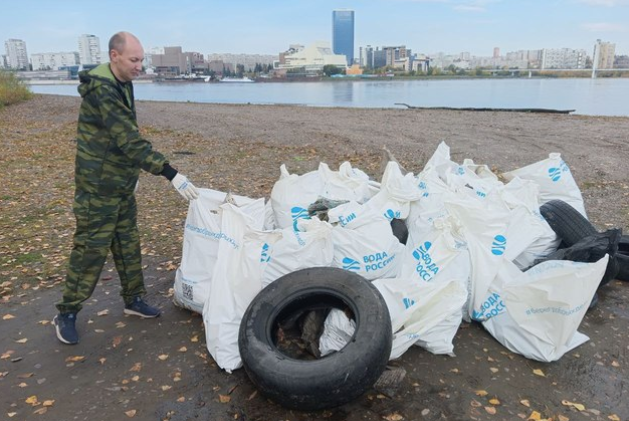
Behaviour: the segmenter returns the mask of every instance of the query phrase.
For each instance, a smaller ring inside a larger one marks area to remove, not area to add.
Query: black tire
[[[619,266],[619,270],[616,279],[629,282],[629,235],[623,235],[619,243],[618,252],[616,256]]]
[[[559,200],[552,200],[540,206],[540,211],[546,220],[565,245],[569,247],[575,244],[583,238],[598,232],[596,228],[582,215],[575,209],[566,202]],[[613,258],[614,261],[610,261],[610,265],[618,265],[618,271],[615,277],[616,279],[629,282],[629,235],[623,235],[618,245],[618,251]]]
[[[387,306],[379,292],[369,281],[357,274],[338,268],[322,267],[299,270],[282,276],[260,292],[250,304],[243,317],[240,327],[238,344],[245,371],[263,395],[288,408],[306,411],[318,410],[335,407],[347,403],[361,395],[374,384],[385,369],[390,356],[392,344],[392,326]],[[296,359],[282,353],[277,347],[276,326],[294,314],[312,308],[320,308],[324,305],[330,308],[349,309],[357,326],[354,335],[345,347],[338,351],[319,359],[309,360]]]
[[[564,201],[558,200],[552,200],[543,204],[540,208],[540,212],[553,230],[566,246],[570,247],[586,236],[598,233],[598,230],[581,214],[574,208]]]

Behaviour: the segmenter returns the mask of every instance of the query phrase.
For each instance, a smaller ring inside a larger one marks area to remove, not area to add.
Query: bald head
[[[138,38],[128,32],[119,32],[112,36],[109,42],[109,47],[110,67],[117,79],[123,82],[127,82],[132,80],[139,75],[142,69],[142,62],[144,58],[143,48]]]
[[[110,57],[113,49],[114,50],[121,54],[124,50],[129,40],[136,43],[140,44],[139,39],[129,32],[122,31],[115,34],[110,38],[108,48]]]

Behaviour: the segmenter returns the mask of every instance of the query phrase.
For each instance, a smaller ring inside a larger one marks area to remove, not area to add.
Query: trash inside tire
[[[392,345],[392,326],[386,303],[376,288],[360,275],[338,268],[320,267],[299,270],[282,276],[260,292],[251,303],[244,314],[240,327],[238,344],[245,371],[262,394],[287,408],[310,411],[335,407],[352,401],[374,385],[384,370],[389,359]],[[353,336],[343,348],[322,358],[310,360],[295,358],[284,353],[278,345],[280,338],[278,326],[285,320],[308,309],[320,309],[326,307],[344,310],[356,324]]]

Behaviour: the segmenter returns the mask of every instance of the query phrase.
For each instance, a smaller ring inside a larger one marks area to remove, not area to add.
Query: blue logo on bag
[[[553,182],[556,182],[560,180],[561,178],[561,170],[560,168],[552,167],[553,168],[549,168],[548,172],[549,176]]]
[[[360,270],[360,263],[357,261],[348,257],[344,257],[342,261],[343,265],[343,269],[347,270],[356,271]]]
[[[465,170],[464,167],[460,166],[458,166],[457,170],[457,174],[459,175],[463,175],[465,174]]]
[[[403,299],[403,303],[405,307],[405,309],[407,309],[415,304],[415,301],[407,297],[404,297]]]
[[[293,230],[295,231],[299,231],[297,225],[298,220],[301,219],[311,219],[309,214],[308,213],[307,209],[305,209],[301,207],[292,207],[291,210],[291,216],[293,220]]]
[[[399,219],[401,215],[402,214],[398,211],[394,211],[391,209],[387,209],[387,210],[384,214],[385,217],[390,221],[393,219],[397,218]]]
[[[506,307],[501,297],[498,293],[491,293],[487,299],[481,303],[479,311],[473,309],[472,319],[478,321],[484,321],[488,319],[496,316],[505,312],[506,311]]]
[[[261,250],[261,255],[260,262],[264,263],[270,261],[269,248],[269,247],[268,243],[264,243]]]
[[[439,272],[439,268],[435,262],[433,262],[432,258],[429,251],[432,246],[432,242],[426,241],[423,245],[413,250],[412,254],[414,258],[418,261],[415,269],[418,276],[423,280],[427,282],[431,281],[434,276]]]
[[[504,254],[506,247],[507,240],[504,236],[500,235],[496,235],[492,244],[492,253],[495,255],[499,256],[503,254]]]
[[[561,179],[562,173],[563,172],[568,172],[570,171],[568,165],[564,162],[566,161],[561,160],[559,167],[552,167],[548,169],[548,174],[550,178],[553,182],[557,182]]]

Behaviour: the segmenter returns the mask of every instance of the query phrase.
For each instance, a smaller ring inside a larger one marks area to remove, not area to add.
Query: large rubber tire
[[[387,306],[379,292],[369,281],[357,274],[337,268],[322,267],[299,270],[282,276],[260,292],[250,304],[243,317],[240,327],[238,344],[245,371],[263,395],[288,408],[306,411],[318,410],[335,407],[347,403],[360,396],[374,384],[385,369],[390,356],[392,344],[392,326]],[[282,353],[277,346],[276,328],[279,323],[297,312],[310,308],[323,307],[349,309],[356,324],[355,334],[343,349],[319,359],[309,360],[296,359]]]
[[[581,214],[574,208],[564,201],[558,200],[552,200],[543,204],[540,208],[540,212],[553,230],[566,246],[570,247],[586,236],[598,233],[598,230]]]
[[[562,240],[565,245],[569,247],[575,244],[584,237],[597,233],[598,231],[588,220],[575,209],[566,202],[559,200],[552,200],[540,206],[540,211],[553,230]],[[615,262],[610,261],[610,265],[614,264],[618,264],[618,272],[615,277],[616,279],[629,282],[629,236],[623,234],[618,246],[618,251],[614,257]]]
[[[616,258],[618,262],[619,266],[619,271],[616,278],[620,280],[629,282],[629,235],[623,235],[619,243],[618,253],[616,254]]]

